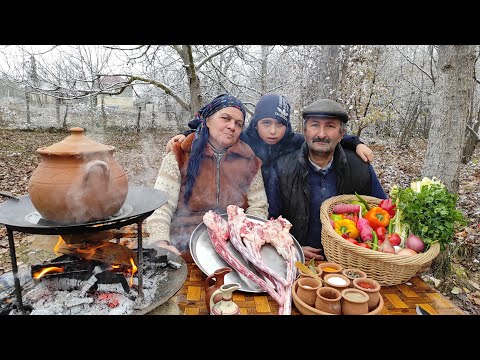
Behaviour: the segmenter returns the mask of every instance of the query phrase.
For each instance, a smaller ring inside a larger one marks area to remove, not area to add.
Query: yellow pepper
[[[356,226],[355,222],[349,219],[343,219],[341,220],[335,221],[334,226],[335,231],[340,235],[345,235],[354,239],[358,238],[359,234],[359,232]]]

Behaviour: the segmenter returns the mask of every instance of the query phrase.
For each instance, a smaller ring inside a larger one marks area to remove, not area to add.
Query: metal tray
[[[221,256],[217,254],[212,244],[207,227],[203,222],[196,227],[191,236],[190,241],[190,250],[194,261],[204,274],[208,276],[214,273],[215,270],[224,267],[232,267],[225,262]],[[286,262],[277,252],[275,248],[269,244],[264,244],[260,251],[262,258],[267,265],[285,278],[286,276]],[[233,271],[227,274],[224,279],[225,284],[233,283],[237,283],[241,286],[240,290],[245,292],[260,293],[265,292],[261,287],[232,268]],[[271,282],[257,271],[252,264],[245,259],[228,240],[227,247],[236,258],[250,270],[269,283]],[[291,234],[297,253],[296,260],[303,263],[305,260],[302,248],[296,239]],[[251,215],[246,215],[249,220],[259,223],[265,223],[267,220]],[[222,218],[228,219],[227,214],[221,214]]]

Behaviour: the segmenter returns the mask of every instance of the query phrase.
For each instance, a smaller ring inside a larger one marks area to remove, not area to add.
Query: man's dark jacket
[[[309,221],[311,196],[309,182],[309,171],[308,148],[305,142],[299,150],[281,157],[277,160],[267,189],[269,201],[269,216],[277,217],[281,215],[292,223],[291,233],[302,246],[308,245],[306,239]],[[373,196],[369,165],[361,160],[354,151],[345,149],[338,145],[335,150],[332,166],[336,174],[336,183],[337,195],[358,193]]]

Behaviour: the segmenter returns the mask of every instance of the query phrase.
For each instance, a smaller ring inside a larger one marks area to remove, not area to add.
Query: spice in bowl
[[[367,289],[374,289],[375,287],[375,285],[367,282],[365,281],[360,281],[356,283],[359,287]]]
[[[338,269],[330,267],[327,267],[323,268],[323,271],[328,272],[334,272],[338,270]]]
[[[328,278],[328,283],[335,286],[344,286],[348,283],[343,278],[334,276],[335,277],[332,277]]]

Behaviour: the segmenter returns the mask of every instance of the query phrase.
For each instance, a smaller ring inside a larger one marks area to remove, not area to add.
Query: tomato
[[[386,237],[390,242],[392,245],[393,246],[399,246],[401,242],[401,238],[398,234],[394,233],[390,233],[392,234],[387,234]]]
[[[377,234],[378,238],[378,240],[383,242],[385,238],[387,231],[386,227],[382,227],[384,226],[380,227],[379,227],[375,230]]]
[[[344,239],[350,242],[355,245],[359,245],[358,241],[352,238],[348,237],[347,237]]]

